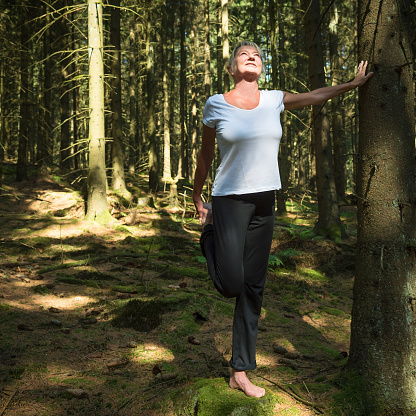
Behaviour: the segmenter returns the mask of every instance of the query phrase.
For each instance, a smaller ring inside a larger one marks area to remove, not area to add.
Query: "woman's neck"
[[[234,89],[237,92],[242,94],[246,94],[258,92],[259,89],[257,81],[251,81],[241,80],[235,84]]]

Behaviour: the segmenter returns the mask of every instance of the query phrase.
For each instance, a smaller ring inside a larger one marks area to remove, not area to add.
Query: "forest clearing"
[[[17,183],[5,181],[0,206],[1,231],[0,304],[0,413],[5,416],[36,415],[228,415],[233,414],[290,415],[354,415],[352,411],[333,410],[342,402],[341,375],[348,356],[356,225],[355,207],[351,205],[341,208],[343,220],[351,236],[339,244],[313,235],[312,230],[316,217],[316,202],[311,195],[303,194],[288,200],[288,214],[276,222],[258,342],[258,369],[253,372],[254,379],[268,391],[264,399],[246,398],[243,393],[226,388],[229,369],[233,300],[222,298],[213,288],[202,259],[198,242],[200,230],[191,205],[172,210],[165,206],[162,198],[156,200],[156,208],[129,209],[112,202],[114,224],[108,228],[83,220],[84,203],[80,194],[55,176]],[[199,414],[185,399],[193,387],[199,390]],[[238,408],[246,409],[246,413],[231,413]]]

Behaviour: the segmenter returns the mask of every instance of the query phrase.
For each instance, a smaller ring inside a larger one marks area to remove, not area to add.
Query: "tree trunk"
[[[137,17],[134,13],[131,13],[129,20],[130,27],[129,38],[129,82],[128,86],[129,96],[129,154],[129,174],[135,174],[136,156],[136,150],[139,145],[138,134],[137,109],[136,84],[137,80],[136,79],[137,73],[136,69],[137,65],[137,52],[136,31],[138,30]]]
[[[342,114],[343,102],[342,96],[334,97],[331,101],[331,110],[332,132],[334,152],[334,167],[336,191],[338,201],[345,201],[346,198],[347,172],[346,164],[347,160],[347,151],[345,135],[343,132]],[[329,29],[329,33],[331,80],[332,85],[336,85],[341,83],[343,70],[342,63],[339,53],[338,30],[338,26],[340,22],[340,16],[336,1],[332,7],[332,15]]]
[[[285,215],[287,211],[286,208],[286,195],[288,187],[291,165],[290,152],[290,143],[288,133],[287,112],[283,112],[281,116],[282,122],[282,136],[278,159],[281,178],[281,188],[277,193],[277,214],[281,216]],[[284,91],[286,90],[285,77],[282,64],[285,60],[283,54],[285,53],[284,48],[286,38],[282,23],[283,17],[279,12],[279,48],[281,51],[279,55],[279,86],[280,90]]]
[[[207,100],[211,94],[211,74],[210,67],[211,63],[210,44],[210,12],[209,14],[210,0],[204,0],[204,52],[205,50],[204,57],[204,92],[205,100]]]
[[[192,150],[191,157],[191,173],[195,172],[197,160],[199,143],[198,136],[197,102],[198,101],[197,86],[197,70],[196,66],[198,49],[199,45],[197,33],[197,22],[200,16],[199,12],[200,8],[195,9],[195,5],[191,5],[192,27],[191,25],[190,38],[191,68],[191,120],[190,124],[191,134],[191,146]]]
[[[147,4],[149,15],[147,21],[146,47],[147,57],[146,80],[147,88],[148,110],[147,119],[148,117],[148,139],[149,145],[148,149],[149,165],[149,191],[155,193],[158,189],[159,180],[158,175],[158,158],[156,146],[156,132],[155,109],[155,88],[154,75],[155,67],[154,46],[152,41],[151,12],[151,4],[149,0]]]
[[[228,73],[225,69],[230,56],[229,47],[229,42],[228,19],[228,0],[221,0],[221,6],[222,28],[222,52],[223,50],[222,57],[223,63],[222,67],[222,71],[224,78],[224,94],[230,90],[230,77]]]
[[[186,47],[185,43],[186,27],[186,9],[185,0],[181,0],[180,3],[180,76],[180,163],[180,173],[183,178],[188,178],[189,174],[187,137],[186,130],[186,86],[187,82],[186,71],[187,64],[186,59]]]
[[[162,23],[164,28],[161,32],[162,40],[162,62],[163,80],[162,84],[163,92],[163,176],[162,180],[165,182],[172,182],[171,157],[171,148],[170,125],[169,96],[169,74],[167,54],[167,39],[168,17],[167,4],[165,0],[163,7]]]
[[[336,196],[334,173],[331,143],[329,135],[329,122],[325,105],[320,106],[313,106],[313,129],[315,142],[316,162],[316,169],[318,200],[318,220],[314,230],[317,234],[322,235],[334,240],[337,240],[346,235],[340,220]],[[325,79],[323,59],[320,10],[320,0],[306,0],[304,5],[307,10],[305,18],[306,40],[309,58],[309,76],[311,89],[316,89],[325,86]]]
[[[51,46],[50,46],[53,30],[51,26],[49,29],[45,31],[43,42],[43,58],[44,62],[43,69],[42,105],[42,111],[41,134],[39,135],[38,148],[38,154],[37,161],[43,166],[50,166],[52,163],[52,123],[51,116],[52,112],[51,108],[52,104],[52,69]],[[49,25],[51,18],[47,8],[48,6],[44,4],[43,7],[43,11],[45,15],[46,25]]]
[[[398,3],[394,0],[359,0],[358,5],[359,59],[369,60],[375,75],[360,91],[359,100],[360,119],[358,196],[359,194],[357,257],[351,332],[351,348],[347,374],[357,374],[361,382],[365,414],[371,416],[395,415],[412,416],[416,414],[416,277],[414,153],[414,100],[411,40],[409,34],[410,0]]]
[[[90,116],[89,123],[89,163],[88,196],[86,220],[93,220],[103,223],[108,223],[112,218],[109,212],[106,193],[107,187],[105,159],[104,104],[104,80],[103,43],[102,0],[88,0],[88,35],[89,69],[89,112]]]
[[[70,125],[70,95],[69,72],[71,56],[69,52],[71,48],[70,39],[70,33],[66,19],[60,19],[59,30],[61,50],[61,60],[60,58],[61,72],[60,99],[60,133],[60,167],[68,171],[71,169],[71,152]],[[68,6],[67,1],[63,1],[61,4],[63,8]]]
[[[22,6],[22,9],[20,23],[21,23],[20,32],[20,82],[19,86],[20,90],[20,121],[18,151],[18,155],[16,177],[16,181],[22,181],[27,179],[27,151],[30,115],[28,99],[29,85],[29,52],[28,48],[29,34],[29,13],[26,6]]]
[[[112,75],[111,102],[111,106],[112,154],[112,180],[111,185],[112,189],[125,198],[129,200],[131,196],[130,192],[126,189],[124,170],[124,153],[122,137],[123,135],[122,92],[121,83],[121,56],[120,33],[120,0],[112,0],[111,5],[111,26],[110,41],[112,48],[112,54],[111,69]]]

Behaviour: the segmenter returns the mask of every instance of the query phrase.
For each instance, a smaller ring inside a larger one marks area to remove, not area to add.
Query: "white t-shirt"
[[[280,113],[284,110],[283,97],[283,92],[278,90],[267,91],[263,89],[260,93],[259,105],[254,109],[250,110],[241,109],[226,102],[222,93],[211,96],[206,102],[203,113],[203,123],[207,126],[216,129],[216,136],[221,158],[221,163],[217,170],[212,190],[212,196],[253,193],[281,189],[281,184],[278,163],[278,153],[282,130],[280,120]]]

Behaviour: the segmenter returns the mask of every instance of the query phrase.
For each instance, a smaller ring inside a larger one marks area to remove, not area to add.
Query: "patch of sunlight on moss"
[[[326,313],[333,316],[343,316],[345,315],[344,311],[340,310],[336,308],[322,307],[321,309]]]
[[[319,282],[327,282],[328,280],[328,278],[318,271],[313,269],[299,269],[299,274],[301,277],[305,277],[309,278],[314,281]]]
[[[137,361],[141,364],[154,364],[159,363],[162,361],[169,362],[173,361],[175,357],[171,350],[157,345],[152,346],[148,345],[139,345],[131,354],[133,361]],[[164,364],[163,368],[165,371],[169,368]]]

